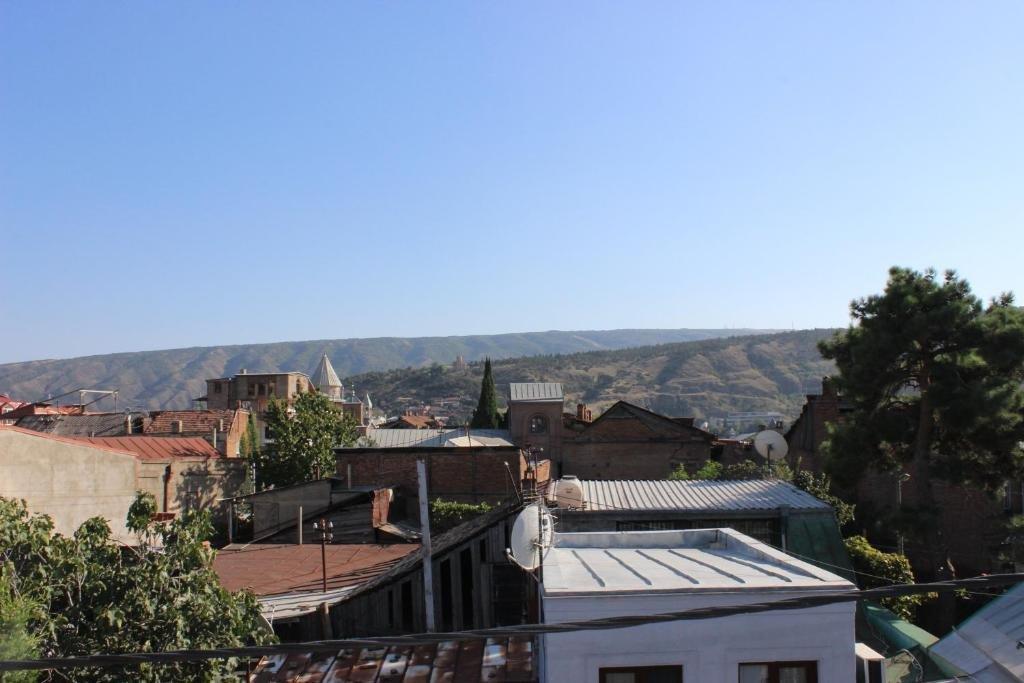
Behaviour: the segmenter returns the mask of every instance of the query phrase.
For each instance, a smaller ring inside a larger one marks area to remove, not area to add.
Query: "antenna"
[[[546,507],[540,500],[525,507],[514,522],[511,534],[510,547],[506,552],[509,559],[526,571],[533,571],[539,567],[546,551],[551,546],[553,533],[553,524],[551,516]]]
[[[756,451],[766,459],[769,473],[771,469],[772,456],[779,458],[784,458],[788,453],[788,443],[782,434],[775,431],[766,429],[758,433],[754,439],[754,444]]]

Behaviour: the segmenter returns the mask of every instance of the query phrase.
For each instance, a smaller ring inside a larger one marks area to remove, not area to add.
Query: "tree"
[[[968,283],[949,270],[940,279],[932,269],[922,272],[892,267],[884,293],[851,302],[854,326],[819,345],[824,357],[835,361],[838,369],[837,388],[852,410],[844,423],[832,425],[824,447],[828,456],[827,466],[841,486],[851,486],[868,466],[887,472],[909,469],[921,516],[935,516],[932,477],[993,491],[1009,478],[1024,472],[1024,390],[1024,312],[1012,305],[1012,296],[1006,293],[985,307],[972,293]],[[945,547],[935,520],[925,525],[924,545],[930,549],[930,565],[937,568]]]
[[[490,358],[486,357],[480,395],[477,407],[474,412],[470,424],[470,428],[487,429],[498,428],[499,419],[495,386],[493,378]]]
[[[683,464],[679,464],[668,474],[667,480],[674,481],[683,481],[691,479]]]
[[[256,416],[254,412],[250,412],[244,432],[240,441],[240,452],[241,456],[251,460],[260,452],[260,440],[258,427],[256,421]]]
[[[694,475],[692,479],[701,480],[712,480],[721,479],[724,469],[721,463],[713,460],[708,459]]]
[[[841,527],[855,521],[855,505],[849,503],[832,493],[831,480],[827,473],[818,475],[806,470],[798,470],[793,477],[794,485],[832,506],[835,511],[837,520]]]
[[[911,584],[915,582],[915,576],[906,557],[897,553],[885,553],[873,547],[864,536],[847,537],[844,542],[855,572],[857,571],[861,588],[866,589],[901,584]],[[926,601],[934,598],[935,594],[918,594],[882,599],[881,604],[902,618],[909,620],[913,618],[917,607]]]
[[[265,420],[271,441],[253,457],[257,472],[257,480],[262,487],[290,485],[329,476],[335,469],[334,447],[354,444],[359,436],[352,418],[342,414],[325,395],[317,392],[307,392],[299,395],[291,405],[282,400],[271,400]]]
[[[25,628],[19,648],[32,648],[40,657],[67,657],[103,653],[155,652],[186,648],[220,648],[272,642],[274,636],[262,627],[258,604],[251,592],[230,593],[221,587],[212,566],[214,551],[204,542],[214,531],[207,511],[187,511],[168,524],[153,523],[144,514],[155,504],[141,496],[133,506],[129,522],[134,532],[152,542],[134,549],[114,543],[106,519],[89,518],[69,538],[55,533],[50,517],[30,514],[23,502],[0,498],[0,547],[4,562],[0,590],[0,620],[12,612],[3,604],[13,595],[23,601],[12,622]],[[72,681],[183,681],[221,679],[232,674],[238,662],[231,660],[212,660],[208,662],[69,670],[61,673]]]

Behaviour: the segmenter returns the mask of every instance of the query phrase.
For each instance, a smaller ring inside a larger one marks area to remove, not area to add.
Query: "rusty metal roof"
[[[538,680],[535,643],[530,636],[492,639],[471,639],[416,646],[347,649],[334,653],[281,654],[261,659],[252,681],[259,683],[279,682],[336,683],[355,681],[366,683],[390,682],[421,683],[534,682]]]
[[[124,436],[120,437],[73,437],[77,441],[133,453],[142,461],[164,461],[172,459],[193,458],[218,458],[222,455],[205,439],[198,437],[177,438],[171,437],[137,436]]]
[[[257,544],[228,546],[217,553],[213,566],[225,588],[232,591],[248,588],[258,595],[270,595],[304,591],[320,591],[322,586],[321,548],[318,543],[300,544]],[[366,544],[327,544],[326,549],[328,590],[359,586],[387,571],[402,558],[419,549],[419,544],[403,544],[386,545]]]
[[[728,511],[795,509],[829,510],[829,505],[784,480],[721,481],[715,480],[678,481],[672,480],[580,480],[585,509],[594,511],[615,510],[640,511],[657,510]]]

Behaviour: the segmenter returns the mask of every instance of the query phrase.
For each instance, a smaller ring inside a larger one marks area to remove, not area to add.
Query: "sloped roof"
[[[84,439],[80,437],[68,437],[55,435],[0,423],[0,432],[7,432],[60,442],[67,444],[81,447],[84,446],[128,456],[137,457],[136,453],[123,447],[98,443],[90,443],[97,440]]]
[[[853,583],[823,569],[797,559],[732,529],[702,529],[678,531],[607,532],[555,534],[553,545],[544,559],[544,594],[561,596],[634,593],[696,591],[711,589],[794,589],[857,590]]]
[[[990,602],[930,648],[930,653],[952,664],[969,675],[970,680],[982,683],[1008,683],[1024,680],[1024,651],[1020,644],[1024,639],[1024,584],[1018,584],[1001,596]]]
[[[60,415],[44,414],[24,416],[18,420],[17,426],[35,431],[67,436],[120,436],[126,434],[126,419],[130,416],[125,413],[95,413],[91,414],[76,414]],[[131,414],[131,418],[134,422],[145,419],[144,414]]]
[[[257,544],[228,546],[217,553],[214,562],[214,568],[225,588],[232,591],[247,588],[259,596],[303,592],[319,592],[322,588],[321,546],[317,543],[301,544]],[[329,591],[358,586],[390,569],[397,561],[418,549],[418,544],[401,543],[388,545],[364,544],[329,544],[325,546]]]
[[[693,425],[693,418],[671,418],[620,399],[613,404],[593,421],[585,424],[584,428],[575,438],[580,439],[586,439],[588,431],[613,420],[634,419],[649,426],[652,430],[665,429],[675,430],[677,433],[696,434],[709,441],[713,440],[713,435]]]
[[[535,660],[536,647],[532,638],[527,636],[458,640],[412,647],[393,646],[389,647],[348,649],[337,652],[280,654],[261,659],[252,680],[257,683],[311,681],[361,681],[365,683],[425,683],[429,681],[452,683],[477,683],[481,681],[502,681],[528,683],[537,681],[539,665]]]
[[[717,480],[580,480],[586,510],[597,511],[621,510],[634,511],[661,510],[724,511],[776,510],[783,507],[796,510],[809,510],[828,511],[832,508],[826,503],[785,481],[776,480],[721,481]]]
[[[561,383],[552,383],[535,382],[531,383],[510,383],[509,401],[564,401],[564,395],[563,388]]]
[[[447,429],[368,429],[366,434],[355,447],[362,448],[465,447],[469,446],[486,447],[515,446],[508,430],[492,429],[487,430],[479,429],[467,430],[463,428],[449,428]]]
[[[212,434],[212,430],[216,428],[220,431],[229,431],[239,411],[224,409],[214,410],[174,410],[152,411],[148,422],[144,427],[143,434],[148,435],[163,435],[178,434],[176,427],[178,420],[182,423],[181,434]]]
[[[218,458],[222,455],[205,439],[198,437],[177,438],[173,437],[139,436],[123,436],[121,437],[77,437],[73,440],[90,444],[130,452],[143,461],[162,461],[181,458]]]
[[[341,381],[334,369],[326,353],[324,353],[316,369],[311,377],[311,383],[318,388],[327,388],[342,387]]]

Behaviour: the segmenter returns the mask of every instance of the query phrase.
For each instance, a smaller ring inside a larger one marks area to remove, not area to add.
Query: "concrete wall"
[[[57,532],[67,535],[72,533],[88,518],[99,516],[108,519],[115,539],[127,542],[134,540],[125,527],[127,512],[135,497],[136,483],[136,460],[134,456],[96,447],[10,429],[0,429],[0,497],[25,499],[31,512],[46,514],[53,518]]]
[[[853,604],[837,604],[812,609],[756,614],[709,620],[682,621],[612,630],[547,635],[543,637],[543,667],[548,681],[598,681],[601,667],[682,665],[684,680],[706,683],[735,683],[740,663],[784,661],[817,661],[818,680],[824,682],[854,681],[855,677],[855,621]],[[801,596],[810,592],[764,592],[742,591],[732,594],[701,595],[697,593],[592,596],[570,598],[544,599],[544,621],[549,623],[641,614],[652,614],[710,606],[743,604]]]
[[[138,480],[136,486],[140,490],[152,493],[155,498],[158,512],[178,512],[188,509],[208,509],[212,512],[215,525],[221,527],[227,520],[228,505],[222,499],[237,495],[246,475],[244,461],[236,458],[203,459],[199,458],[178,458],[165,461],[140,461],[138,465]],[[167,498],[165,502],[164,480],[168,465],[171,469],[167,485]]]

